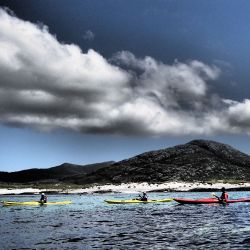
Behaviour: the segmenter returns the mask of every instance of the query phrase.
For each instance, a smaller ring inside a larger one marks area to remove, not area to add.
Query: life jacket
[[[229,197],[228,193],[225,192],[224,194],[223,192],[220,198],[222,200],[227,201]]]

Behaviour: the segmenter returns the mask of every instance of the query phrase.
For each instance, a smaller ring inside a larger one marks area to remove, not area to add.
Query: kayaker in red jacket
[[[220,197],[219,197],[214,194],[213,193],[214,197],[216,197],[219,201],[219,202],[223,203],[227,203],[229,196],[227,192],[226,194],[226,191],[224,187],[223,186],[221,190],[222,192],[222,193]]]
[[[226,191],[224,187],[221,189],[222,193],[220,197],[220,201],[223,202],[227,202],[229,197],[228,193],[226,193]]]

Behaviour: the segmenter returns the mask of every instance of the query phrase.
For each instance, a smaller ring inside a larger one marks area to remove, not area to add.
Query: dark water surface
[[[1,240],[0,249],[250,249],[250,203],[238,203],[225,206],[221,205],[179,205],[175,202],[155,204],[111,205],[104,203],[104,199],[129,199],[135,197],[130,194],[96,194],[92,195],[49,195],[49,201],[64,200],[73,200],[73,205],[55,206],[30,206],[0,207],[0,230]],[[194,198],[211,196],[210,193],[150,193],[150,198],[185,197]],[[27,201],[39,198],[38,196],[1,196],[0,200],[14,200]],[[230,198],[250,197],[250,192],[231,192]]]

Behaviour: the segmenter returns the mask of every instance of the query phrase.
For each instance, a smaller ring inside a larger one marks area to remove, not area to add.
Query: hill
[[[81,174],[81,176],[83,176],[115,162],[104,162],[102,163],[93,164],[85,165],[79,165],[67,163],[62,164],[58,166],[49,168],[47,169],[37,169],[37,168],[25,170],[14,172],[8,173],[10,172],[0,172],[0,182],[18,183],[37,182],[56,182],[63,178],[64,178]]]
[[[83,176],[79,175],[75,179],[74,177],[65,179],[66,181],[78,184],[97,183],[117,183],[142,182],[157,183],[169,181],[206,181],[227,180],[250,181],[250,156],[235,149],[228,145],[213,141],[201,140],[195,140],[186,144],[160,150],[148,152],[141,154],[129,159],[121,161]]]
[[[0,172],[0,182],[17,183],[40,182],[47,182],[51,183],[56,182],[62,182],[79,184],[104,183],[121,183],[138,182],[159,183],[169,181],[186,181],[190,182],[195,181],[207,182],[220,180],[229,181],[250,181],[250,156],[239,151],[228,145],[213,141],[203,140],[195,140],[186,144],[160,150],[147,152],[128,159],[117,162],[107,162],[88,165],[78,165],[67,163],[54,167],[46,169],[30,169],[11,173],[5,172]]]

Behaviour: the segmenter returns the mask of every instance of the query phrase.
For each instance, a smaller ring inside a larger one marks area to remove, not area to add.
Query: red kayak
[[[224,203],[215,198],[210,198],[194,199],[177,198],[174,198],[175,201],[181,204],[205,204],[220,203]],[[250,202],[250,198],[240,198],[238,199],[228,200],[227,203],[245,202]]]

